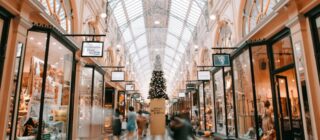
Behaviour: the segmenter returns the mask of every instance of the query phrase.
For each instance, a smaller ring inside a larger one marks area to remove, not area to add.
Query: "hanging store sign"
[[[81,56],[84,57],[103,57],[103,48],[104,44],[103,42],[95,41],[85,41],[82,43]]]
[[[196,89],[196,84],[191,83],[187,83],[189,84],[186,84],[186,92],[188,92],[192,91]]]
[[[210,71],[198,71],[198,80],[201,81],[209,81],[211,79],[211,75]]]
[[[230,54],[213,54],[213,66],[216,67],[230,67],[231,63],[230,62]]]
[[[125,80],[124,73],[123,71],[113,71],[111,74],[111,81],[116,82],[120,82]]]
[[[135,88],[133,84],[127,84],[125,87],[126,92],[127,91],[131,91],[135,90]]]
[[[131,95],[133,96],[131,97],[136,99],[141,97],[140,94],[141,93],[134,93]]]
[[[179,93],[179,95],[177,95],[181,98],[186,97],[186,94],[184,93]]]

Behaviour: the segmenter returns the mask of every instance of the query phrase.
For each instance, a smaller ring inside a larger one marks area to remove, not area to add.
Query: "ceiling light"
[[[155,49],[155,51],[159,51],[159,49]]]
[[[34,40],[34,37],[30,37],[30,40]]]
[[[58,43],[54,42],[53,41],[53,45],[56,45]]]
[[[154,20],[154,24],[158,25],[159,23],[160,25],[160,21],[156,20],[155,22]]]
[[[118,48],[120,48],[122,46],[119,44],[115,46]]]
[[[106,18],[107,16],[107,14],[105,13],[101,13],[100,16],[102,18]]]
[[[57,47],[61,50],[63,48],[61,47]]]
[[[209,18],[212,20],[216,20],[216,15],[212,14],[212,16],[211,14]]]
[[[37,42],[38,45],[42,45],[42,43],[41,42]]]
[[[198,45],[194,45],[194,48],[197,49],[200,47]]]

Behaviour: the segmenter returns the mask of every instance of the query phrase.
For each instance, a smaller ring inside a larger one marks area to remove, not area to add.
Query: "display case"
[[[62,36],[59,32],[54,29],[41,26],[33,26],[28,32],[27,46],[25,48],[22,71],[22,75],[20,81],[20,83],[18,103],[15,135],[17,139],[29,138],[38,139],[71,139],[71,133],[70,131],[72,126],[69,121],[73,107],[73,100],[72,95],[74,91],[74,82],[75,75],[74,71],[75,67],[74,59],[77,48],[67,39]]]

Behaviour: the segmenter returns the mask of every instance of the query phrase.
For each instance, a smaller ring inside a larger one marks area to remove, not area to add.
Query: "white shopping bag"
[[[127,122],[125,121],[124,120],[121,124],[121,129],[125,130],[126,128],[127,130]]]

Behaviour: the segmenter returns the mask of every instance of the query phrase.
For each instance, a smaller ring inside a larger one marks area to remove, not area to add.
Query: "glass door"
[[[278,103],[279,113],[279,117],[281,128],[281,134],[283,138],[293,139],[292,138],[292,125],[290,99],[288,89],[288,81],[286,76],[276,75],[276,79],[277,91],[278,99],[279,105]]]
[[[278,107],[278,115],[279,119],[278,119],[280,127],[279,126],[280,135],[282,139],[291,140],[298,140],[303,139],[303,128],[301,116],[299,99],[296,81],[295,69],[290,69],[283,72],[274,75],[275,80],[276,96],[278,104],[277,109]]]

